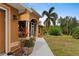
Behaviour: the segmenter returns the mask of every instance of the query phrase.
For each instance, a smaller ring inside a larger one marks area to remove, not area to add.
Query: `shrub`
[[[76,39],[79,39],[79,26],[77,27],[73,30],[72,36]]]
[[[55,35],[56,36],[61,35],[60,27],[56,26],[54,27],[50,27],[48,31],[49,35]]]
[[[24,47],[29,47],[27,48],[32,47],[34,46],[34,44],[33,39],[31,37],[29,40],[25,40],[23,41],[24,45]]]

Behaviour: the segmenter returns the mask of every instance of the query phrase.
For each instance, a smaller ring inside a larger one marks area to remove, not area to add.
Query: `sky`
[[[43,14],[41,13],[45,10],[49,11],[48,10],[52,7],[55,7],[55,10],[54,10],[58,15],[58,17],[63,16],[61,17],[69,16],[76,17],[79,21],[79,3],[28,3],[24,4],[24,5],[30,8],[32,8],[36,11],[41,15]],[[40,21],[42,22],[42,25],[45,20],[46,16],[41,18],[40,17]]]

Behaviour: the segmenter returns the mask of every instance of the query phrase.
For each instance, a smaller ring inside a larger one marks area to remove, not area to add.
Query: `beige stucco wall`
[[[39,19],[39,17],[35,14],[32,12],[31,14],[30,12],[29,20],[35,19],[38,23]]]
[[[18,20],[24,21],[25,20],[29,20],[29,21],[33,19],[36,19],[36,21],[39,21],[39,17],[32,12],[32,13],[27,10],[24,11],[26,12],[24,12],[20,14],[19,13],[19,17],[20,19]]]
[[[10,9],[10,17],[11,15],[10,19],[11,17],[10,22],[10,27],[11,31],[10,32],[11,36],[10,34],[11,40],[10,38],[11,45],[10,43],[11,47],[10,45],[10,50],[13,51],[19,48],[20,44],[19,42],[20,42],[18,35],[18,23],[19,17],[17,20],[13,19],[13,15],[16,15],[18,18],[18,14],[19,14],[17,9],[14,8],[10,6],[9,5]],[[17,43],[16,44],[16,42],[17,42]],[[17,46],[17,47],[16,48],[16,46]]]
[[[14,8],[10,7],[11,9],[11,43],[15,42],[19,40],[18,37],[18,19],[16,20],[13,19],[13,15],[17,15],[18,17],[18,11]]]
[[[19,15],[19,21],[22,21],[29,20],[29,16],[30,12],[26,10],[26,11],[20,14]]]
[[[11,50],[11,48],[16,47],[16,48],[13,49],[19,48],[17,47],[16,46],[20,44],[18,43],[15,44],[15,42],[19,42],[18,35],[18,20],[14,20],[13,17],[14,14],[18,16],[18,10],[14,8],[7,4],[2,4],[4,3],[0,4],[0,6],[6,8],[8,12],[7,19],[8,17],[7,21],[8,19],[8,28],[9,26],[8,31],[8,47],[7,45],[8,49],[7,48],[8,52],[13,50],[14,49]]]

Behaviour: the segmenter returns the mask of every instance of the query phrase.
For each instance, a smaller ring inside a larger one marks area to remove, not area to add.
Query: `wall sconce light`
[[[18,20],[18,19],[17,15],[13,15],[13,20]]]

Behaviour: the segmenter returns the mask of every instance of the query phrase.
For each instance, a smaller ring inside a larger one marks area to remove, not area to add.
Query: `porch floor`
[[[35,44],[32,54],[29,56],[54,56],[47,44],[45,40],[42,38],[38,38],[35,43]]]

